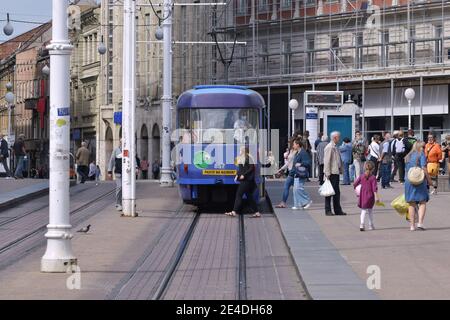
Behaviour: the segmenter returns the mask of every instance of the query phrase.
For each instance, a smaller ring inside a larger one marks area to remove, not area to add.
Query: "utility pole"
[[[72,234],[70,233],[71,229],[69,207],[69,150],[70,116],[69,84],[70,74],[70,55],[73,48],[68,38],[67,15],[68,0],[53,0],[52,7],[52,40],[47,49],[49,49],[51,67],[50,72],[50,149],[49,214],[49,222],[45,236],[47,240],[47,246],[46,251],[41,261],[41,272],[65,272],[78,262],[72,251],[71,242]]]
[[[163,63],[163,86],[162,107],[163,124],[162,141],[162,164],[160,185],[164,187],[173,187],[172,170],[170,160],[170,144],[171,122],[172,96],[172,12],[173,8],[172,0],[164,0],[163,7],[164,5],[163,14],[164,20],[162,24],[163,32],[163,52],[164,56]]]
[[[135,89],[136,40],[135,37],[136,28],[135,15],[136,4],[135,0],[124,0],[124,7],[123,52],[123,95],[122,118],[122,177],[122,200],[123,216],[136,217],[135,205],[136,199],[135,193],[136,189],[136,183],[135,170],[136,164],[135,131],[135,106],[136,102]]]

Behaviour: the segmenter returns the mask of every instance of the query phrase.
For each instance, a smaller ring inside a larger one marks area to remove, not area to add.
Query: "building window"
[[[241,54],[240,65],[241,75],[242,77],[246,76],[247,64],[247,48],[246,46],[242,46],[241,49]]]
[[[408,47],[409,55],[409,63],[410,65],[414,65],[415,64],[416,56],[416,44],[415,42],[416,30],[415,26],[411,26],[409,30],[409,49]]]
[[[338,69],[338,60],[339,60],[338,56],[339,40],[338,36],[332,36],[331,38],[330,51],[330,71],[337,71]]]
[[[389,65],[389,31],[387,30],[385,30],[381,32],[381,44],[382,42],[381,51],[381,66],[384,67],[388,67]]]
[[[260,40],[259,47],[259,54],[261,58],[261,74],[266,75],[268,74],[269,68],[269,62],[268,41],[266,40]]]
[[[237,3],[237,13],[241,15],[245,15],[247,12],[247,0],[238,0]]]
[[[364,43],[363,38],[363,32],[357,32],[355,36],[356,49],[355,52],[355,68],[358,69],[362,69],[363,65],[363,47]]]
[[[292,4],[292,0],[282,0],[281,3],[282,8],[291,8]]]
[[[307,66],[306,72],[309,73],[310,73],[314,72],[315,56],[315,51],[314,53],[315,47],[315,43],[314,39],[307,39],[307,62],[306,66]]]
[[[443,61],[443,56],[442,58],[443,52],[443,47],[442,38],[443,32],[442,25],[437,25],[433,28],[435,28],[435,43],[434,62],[437,63],[442,63]]]
[[[264,12],[268,11],[268,0],[259,0],[258,3],[258,11],[260,12]]]
[[[291,54],[292,56],[291,49],[291,39],[284,39],[282,42],[282,57],[283,73],[286,74],[290,74],[291,72]]]

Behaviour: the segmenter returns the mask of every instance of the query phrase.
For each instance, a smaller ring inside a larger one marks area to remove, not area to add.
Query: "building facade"
[[[403,95],[407,87],[415,88],[416,96],[412,103],[412,124],[418,136],[424,136],[430,129],[442,136],[450,132],[449,100],[450,44],[450,23],[446,18],[450,13],[450,4],[446,1],[373,0],[369,1],[325,0],[268,0],[264,1],[246,0],[233,0],[220,14],[221,19],[215,22],[232,37],[235,33],[238,41],[246,42],[246,45],[237,46],[228,75],[230,83],[247,85],[259,91],[265,97],[270,115],[270,128],[280,129],[280,136],[286,138],[292,132],[288,102],[292,98],[299,99],[300,105],[295,114],[295,129],[304,129],[303,93],[307,90],[342,90],[362,108],[363,128],[367,137],[385,130],[406,129],[408,125],[408,103]],[[212,57],[211,62],[216,73],[210,80],[217,83],[225,82],[223,66]]]
[[[137,6],[136,15],[136,120],[136,145],[137,154],[140,159],[146,158],[151,162],[161,159],[161,147],[162,113],[160,100],[162,95],[163,46],[161,41],[157,41],[154,35],[159,23],[158,17],[163,19],[162,6],[155,4],[153,9],[149,6]],[[119,139],[121,135],[121,124],[114,122],[114,114],[122,111],[122,88],[123,48],[122,44],[123,24],[123,6],[112,0],[101,0],[101,34],[107,49],[106,53],[100,57],[99,91],[102,95],[97,95],[99,105],[98,120],[97,149],[97,161],[103,173],[107,171],[107,166],[112,150],[119,145]],[[195,45],[176,42],[183,41],[200,41],[206,39],[206,33],[207,19],[200,19],[196,26],[192,21],[197,21],[199,17],[209,15],[209,9],[204,9],[187,6],[175,6],[173,13],[173,92],[174,104],[181,93],[196,84],[207,83],[207,77],[203,69],[210,66],[205,62],[211,48],[200,44]],[[175,112],[172,112],[173,125],[175,123]],[[198,23],[202,27],[197,30]],[[179,1],[188,3],[191,1]]]
[[[51,39],[51,23],[46,23],[8,41],[0,44],[0,85],[0,131],[8,137],[8,107],[4,99],[6,91],[6,83],[10,82],[13,86],[12,91],[15,97],[11,114],[12,141],[20,134],[25,134],[25,145],[29,158],[27,165],[27,170],[44,168],[48,172],[49,128],[48,123],[49,82],[48,77],[41,69],[49,65],[49,54],[45,47]]]
[[[70,36],[73,46],[73,50],[71,55],[70,72],[71,76],[70,89],[71,111],[71,151],[73,155],[80,146],[82,141],[86,141],[91,152],[91,160],[96,160],[97,152],[97,135],[99,124],[99,120],[98,113],[102,94],[100,82],[100,55],[97,49],[98,45],[101,40],[101,36],[100,17],[101,11],[99,6],[83,6],[79,8],[79,27],[72,30]]]

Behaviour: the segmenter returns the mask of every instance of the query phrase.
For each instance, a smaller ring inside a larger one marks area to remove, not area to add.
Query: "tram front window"
[[[243,143],[247,141],[251,143],[257,143],[258,118],[258,111],[254,109],[191,109],[190,120],[188,125],[185,121],[185,128],[189,127],[191,134],[191,139],[183,138],[183,143],[215,143],[224,144]]]

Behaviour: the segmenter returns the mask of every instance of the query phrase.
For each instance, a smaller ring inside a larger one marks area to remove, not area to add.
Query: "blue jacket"
[[[345,163],[350,163],[352,158],[352,144],[350,143],[344,143],[340,146],[340,150],[342,161]]]
[[[295,155],[293,162],[293,166],[289,173],[289,176],[295,177],[296,170],[295,168],[297,163],[301,163],[301,165],[308,169],[311,167],[312,163],[311,157],[309,153],[304,149],[300,149],[302,150]]]

